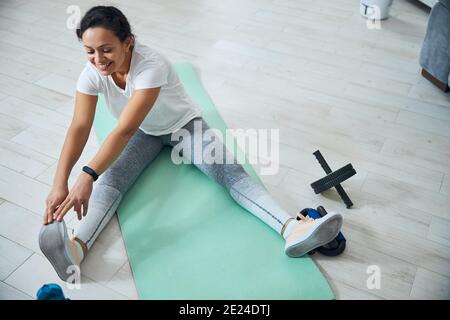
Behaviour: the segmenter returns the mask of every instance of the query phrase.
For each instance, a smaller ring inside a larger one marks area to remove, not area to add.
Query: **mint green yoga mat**
[[[161,153],[144,171],[123,199],[118,209],[119,221],[140,299],[334,299],[333,294],[326,280],[310,257],[293,259],[285,255],[283,238],[257,218],[237,204],[223,187],[205,175],[193,165],[176,165],[172,163],[169,148],[165,148]],[[176,69],[188,93],[203,108],[203,116],[210,126],[225,132],[226,126],[195,74],[191,64],[177,64]],[[108,112],[103,97],[99,97],[94,124],[97,136],[102,143],[117,121]],[[260,181],[252,167],[246,163],[246,171]]]

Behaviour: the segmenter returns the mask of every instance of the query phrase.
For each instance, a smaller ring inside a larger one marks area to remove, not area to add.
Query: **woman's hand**
[[[88,208],[88,204],[90,196],[92,192],[93,186],[93,178],[89,174],[82,172],[78,178],[72,189],[65,199],[61,204],[55,213],[57,221],[61,222],[66,213],[73,207],[77,214],[78,220],[82,220],[82,216],[86,216]]]
[[[46,208],[43,220],[44,225],[49,224],[47,223],[52,223],[55,218],[54,215],[56,210],[64,200],[67,196],[69,192],[67,185],[56,186],[54,185],[48,196],[46,200]]]

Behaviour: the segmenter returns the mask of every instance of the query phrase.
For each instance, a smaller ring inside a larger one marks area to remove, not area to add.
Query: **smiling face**
[[[132,41],[131,37],[127,38],[123,43],[114,34],[111,30],[101,27],[95,27],[93,28],[89,28],[82,34],[82,41],[88,57],[88,59],[100,72],[104,76],[110,75],[115,72],[126,73],[128,72]]]

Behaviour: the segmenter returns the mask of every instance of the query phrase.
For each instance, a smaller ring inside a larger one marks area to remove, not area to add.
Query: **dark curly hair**
[[[83,34],[88,28],[95,27],[102,27],[112,31],[119,40],[123,43],[129,36],[134,40],[135,37],[131,30],[130,24],[125,16],[120,10],[113,6],[95,6],[88,10],[81,20],[80,23],[79,28],[76,29],[76,34],[80,42]]]

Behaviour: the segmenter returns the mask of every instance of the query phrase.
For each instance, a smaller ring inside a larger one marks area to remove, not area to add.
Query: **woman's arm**
[[[139,127],[152,108],[159,94],[160,88],[152,88],[150,89],[146,89],[136,90],[133,94],[127,105],[122,112],[116,127],[107,137],[96,155],[88,164],[98,175],[102,174],[116,159],[123,150],[130,139]]]
[[[94,119],[96,106],[98,97],[77,92],[75,99],[75,109],[71,124],[66,135],[65,141],[61,152],[53,182],[54,186],[67,186],[69,176],[73,167],[80,157],[89,137],[90,132]]]
[[[68,194],[68,179],[73,167],[78,160],[88,139],[94,117],[97,100],[97,96],[88,95],[77,92],[75,99],[75,109],[71,124],[67,132],[63,147],[59,159],[53,183],[53,186],[46,200],[46,208],[44,216],[44,224],[52,223],[54,218],[54,214],[58,206],[64,201]]]
[[[113,163],[123,150],[130,139],[136,131],[153,106],[159,94],[160,88],[153,88],[149,89],[141,89],[134,92],[128,103],[122,112],[117,125],[107,137],[97,153],[94,157],[87,165],[100,175]],[[82,172],[75,186],[56,212],[58,221],[61,221],[64,215],[73,207],[74,207],[79,219],[81,219],[81,208],[83,205],[83,217],[87,212],[87,206],[92,188],[93,178],[85,172]]]

